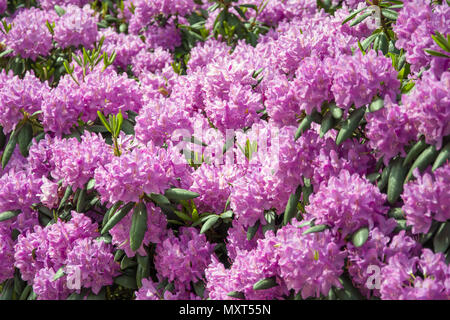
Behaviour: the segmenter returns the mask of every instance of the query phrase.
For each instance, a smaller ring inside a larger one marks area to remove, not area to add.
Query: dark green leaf
[[[450,143],[447,143],[440,151],[436,159],[433,164],[432,169],[433,172],[445,163],[450,159]]]
[[[254,290],[264,290],[272,288],[278,285],[276,281],[276,277],[274,276],[272,277],[266,278],[259,281],[254,284],[253,287]]]
[[[14,132],[11,132],[10,138],[3,152],[2,157],[2,166],[3,170],[5,168],[13,153],[15,149],[18,139],[18,134],[21,132],[12,131]]]
[[[248,228],[247,233],[247,240],[252,240],[258,230],[260,225],[260,221],[258,220],[253,226]]]
[[[18,141],[21,154],[25,157],[29,156],[28,155],[28,147],[32,139],[33,135],[33,130],[31,124],[28,122],[24,124],[24,125],[18,134]]]
[[[373,34],[371,35],[363,41],[362,40],[361,45],[364,51],[368,51],[367,50],[372,42],[373,43],[376,38],[377,38],[378,34]]]
[[[150,275],[150,258],[147,256],[142,256],[138,254],[137,255],[136,254],[137,258],[138,265],[136,275],[136,280],[138,287],[142,287],[142,280],[148,278]]]
[[[140,248],[146,232],[147,230],[147,209],[145,203],[141,202],[135,206],[132,218],[132,223],[130,231],[130,246],[131,250],[136,251]]]
[[[129,202],[121,208],[118,212],[113,215],[110,215],[108,221],[101,231],[101,234],[105,234],[107,232],[112,228],[126,216],[131,210],[135,205],[135,203],[133,202]]]
[[[344,24],[349,21],[356,17],[357,14],[366,10],[369,7],[364,7],[364,8],[357,10],[351,13],[350,15],[346,17],[342,23],[343,24]]]
[[[430,164],[434,162],[437,157],[438,153],[435,147],[436,146],[430,146],[424,150],[418,157],[414,162],[409,171],[406,177],[405,182],[405,183],[411,179],[413,174],[414,169],[418,168],[422,173]]]
[[[407,170],[407,168],[403,166],[403,158],[396,158],[393,162],[389,175],[387,187],[387,199],[390,204],[394,204],[397,200],[403,190],[403,183]]]
[[[137,290],[138,288],[135,277],[134,277],[127,275],[122,275],[114,279],[114,283],[126,288],[131,289]]]
[[[72,193],[72,189],[70,185],[66,187],[65,193],[62,199],[58,208],[58,211],[61,210],[61,209],[65,204]]]
[[[205,283],[202,281],[200,280],[194,283],[193,282],[194,293],[195,291],[196,295],[202,298],[203,298],[205,289]]]
[[[300,185],[299,185],[294,193],[293,192],[290,196],[284,212],[283,223],[285,226],[289,223],[292,218],[294,218],[297,213],[297,205],[300,199],[302,190],[302,186]]]
[[[200,196],[199,194],[191,191],[178,188],[177,188],[166,189],[165,196],[169,199],[181,201],[179,200],[190,200],[196,198]]]
[[[7,211],[0,213],[0,222],[2,222],[13,218],[17,216],[21,213],[21,210],[13,210],[11,211]]]
[[[86,196],[86,190],[84,189],[83,188],[80,192],[80,193],[77,200],[76,211],[79,212],[83,212],[85,206]]]
[[[450,244],[450,222],[446,222],[441,224],[433,240],[434,252],[445,252],[449,246]]]
[[[389,217],[399,220],[400,219],[405,219],[405,214],[402,210],[401,208],[394,208],[390,210],[388,214]]]
[[[422,138],[411,148],[406,157],[403,163],[404,166],[406,166],[413,162],[412,161],[416,159],[419,154],[427,147],[427,145],[424,138]]]
[[[294,137],[296,141],[303,133],[309,129],[313,121],[311,116],[310,115],[306,115],[306,117],[301,121],[297,130]]]
[[[398,17],[398,13],[396,11],[384,8],[382,9],[381,10],[381,14],[386,18],[390,20],[396,21]]]
[[[133,267],[137,265],[137,262],[129,258],[126,255],[122,258],[120,266],[121,270],[124,270],[130,267]]]
[[[243,300],[244,298],[245,300],[245,296],[244,293],[236,291],[231,291],[233,292],[230,292],[226,295],[228,296],[239,299]]]
[[[27,285],[23,291],[22,292],[19,298],[19,300],[25,300],[27,299],[29,295],[32,290],[32,286],[31,285]]]
[[[336,139],[336,144],[339,145],[343,143],[344,141],[352,136],[353,132],[359,125],[359,124],[364,116],[366,109],[365,107],[362,107],[355,110],[343,124],[342,127],[339,132]]]

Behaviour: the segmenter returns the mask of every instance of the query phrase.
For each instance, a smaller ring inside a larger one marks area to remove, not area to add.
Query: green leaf
[[[353,234],[352,238],[352,242],[355,246],[356,247],[360,247],[367,241],[369,234],[369,229],[366,227],[362,227]]]
[[[270,210],[269,210],[264,213],[264,219],[266,220],[267,224],[273,224],[275,223],[276,215],[274,211]]]
[[[145,203],[141,202],[135,206],[132,218],[132,223],[130,231],[130,246],[131,250],[136,251],[140,248],[141,245],[148,227],[147,226],[147,209]]]
[[[403,158],[396,158],[393,162],[389,175],[387,187],[387,199],[390,204],[394,204],[397,200],[400,195],[403,191],[403,183],[407,170],[403,165]]]
[[[90,191],[95,188],[95,182],[96,182],[94,178],[92,178],[87,182],[86,186],[86,190],[89,191]]]
[[[433,164],[432,168],[432,172],[433,172],[445,163],[450,159],[450,142],[449,142],[441,149],[436,159]]]
[[[135,203],[133,202],[129,202],[121,208],[118,212],[113,215],[109,217],[107,224],[102,228],[101,234],[105,234],[107,232],[112,228],[126,216],[131,210],[135,205]]]
[[[350,15],[346,17],[342,23],[343,24],[344,24],[349,21],[356,17],[357,14],[366,10],[369,7],[364,7],[364,8],[357,10],[351,13]]]
[[[369,174],[366,176],[367,180],[371,182],[371,183],[375,183],[381,176],[382,175],[378,172],[374,172],[374,173]]]
[[[431,55],[434,56],[448,58],[450,58],[450,56],[445,54],[438,51],[433,50],[429,49],[424,49],[425,51],[426,52]]]
[[[53,281],[55,281],[64,276],[65,275],[64,268],[65,267],[60,267],[62,268],[59,268],[57,272],[55,274],[53,278]]]
[[[321,124],[320,131],[320,137],[323,138],[326,133],[335,126],[336,122],[334,118],[331,113],[330,111],[329,113],[327,113],[323,120]]]
[[[351,22],[350,27],[352,27],[360,23],[365,20],[365,19],[373,14],[372,12],[367,12],[369,13],[365,13],[361,15],[356,18]]]
[[[0,300],[12,300],[14,288],[14,279],[8,279],[3,285],[1,293]]]
[[[339,145],[343,143],[344,141],[352,136],[353,132],[359,125],[359,124],[364,116],[366,110],[365,106],[360,108],[356,109],[343,124],[342,127],[339,132],[336,139],[336,144]]]
[[[401,92],[402,94],[406,94],[414,88],[415,84],[415,82],[414,81],[411,81],[407,82],[403,87],[402,85]],[[406,69],[406,66],[405,67]]]
[[[292,218],[294,218],[297,213],[297,203],[299,202],[301,195],[302,190],[302,186],[300,185],[299,185],[294,193],[293,192],[290,196],[284,212],[283,220],[283,224],[286,225],[289,223]]]
[[[26,300],[31,292],[32,291],[32,287],[31,285],[27,285],[23,291],[22,292],[19,298],[19,300]]]
[[[379,48],[385,56],[388,53],[389,49],[389,42],[387,36],[383,33],[382,32],[379,36]]]
[[[306,117],[301,121],[297,130],[294,137],[296,141],[305,131],[306,131],[309,129],[313,121],[311,115],[306,115]]]
[[[372,102],[369,107],[369,112],[375,112],[383,108],[384,106],[384,99],[380,98],[378,98],[373,101]]]
[[[13,49],[8,49],[0,53],[0,58],[4,58],[3,57],[8,55],[14,51]]]
[[[405,219],[405,214],[402,210],[401,208],[394,208],[389,211],[388,216],[397,220],[401,219]]]
[[[58,208],[58,211],[62,209],[62,208],[65,204],[72,193],[72,189],[70,185],[69,184],[66,188],[64,195],[62,199]]]
[[[214,224],[218,221],[220,217],[216,215],[212,215],[208,217],[208,218],[203,225],[200,232],[202,234],[204,233],[214,226]]]
[[[196,198],[200,196],[200,194],[191,191],[178,188],[177,188],[166,189],[165,196],[169,199],[181,201],[179,200],[190,200]]]
[[[124,270],[130,267],[133,267],[137,265],[137,262],[129,258],[126,255],[122,258],[120,266],[121,270]]]
[[[343,114],[343,110],[341,108],[337,107],[335,103],[330,103],[329,106],[330,111],[332,115],[336,120],[340,120],[342,118]]]
[[[150,275],[150,260],[149,256],[142,256],[138,254],[136,254],[137,258],[137,263],[138,263],[136,275],[136,281],[139,288],[142,287],[142,280],[148,278]]]
[[[321,232],[329,228],[327,225],[321,224],[320,225],[316,225],[311,227],[302,233],[302,235],[305,235],[310,233],[314,233]]]
[[[204,297],[205,285],[205,283],[201,280],[198,281],[193,283],[194,293],[195,291],[196,295],[202,298]]]
[[[119,250],[116,251],[114,255],[114,261],[118,262],[121,261],[122,257],[125,255],[124,251],[119,249]]]
[[[382,9],[381,10],[381,14],[386,18],[390,20],[396,21],[398,17],[398,13],[396,11],[389,9],[384,8]]]
[[[188,221],[190,222],[194,222],[194,221],[191,217],[184,213],[180,211],[176,210],[172,211],[181,219],[186,222]],[[197,221],[199,221],[198,219]]]
[[[342,276],[338,279],[343,287],[342,289],[335,288],[335,292],[339,299],[344,300],[363,300],[363,298],[359,290],[354,287],[350,279],[349,280],[346,276]]]
[[[15,130],[11,132],[10,138],[3,152],[2,157],[2,169],[4,169],[5,168],[13,153],[15,149],[18,139],[18,135],[20,132],[19,130],[18,134]]]
[[[221,214],[220,213],[220,217],[223,219],[231,219],[233,216],[233,211],[231,210],[229,210],[225,212]]]
[[[83,212],[85,206],[86,196],[86,190],[84,189],[83,188],[80,192],[80,193],[77,200],[76,211],[79,212]]]
[[[132,123],[129,119],[124,119],[122,125],[122,131],[128,135],[133,135],[135,134],[134,127]]]
[[[448,52],[450,52],[450,44],[448,40],[441,34],[437,31],[436,30],[435,35],[431,35],[432,39],[444,50]]]
[[[0,151],[5,146],[6,142],[6,137],[4,133],[3,134],[3,129],[1,125],[0,128]]]
[[[115,136],[118,137],[120,132],[121,127],[123,123],[123,116],[121,112],[120,111],[117,115],[117,121],[115,131]]]
[[[138,288],[135,277],[134,277],[127,275],[122,275],[114,279],[114,283],[115,283],[125,288],[137,290]]]
[[[301,228],[307,226],[311,226],[313,222],[313,220],[309,220],[311,221],[306,221],[302,223],[297,227]]]
[[[258,220],[254,225],[248,228],[247,233],[247,240],[252,240],[256,234],[258,230],[260,225],[260,221]]]
[[[418,157],[414,162],[409,171],[406,177],[405,182],[405,183],[409,181],[412,177],[413,175],[413,171],[417,168],[419,168],[420,172],[423,172],[427,166],[434,162],[437,157],[438,153],[435,147],[436,146],[430,146],[424,150]]]
[[[406,166],[413,162],[412,161],[416,159],[419,154],[427,147],[427,145],[424,138],[421,138],[409,151],[403,163],[404,166]]]
[[[13,218],[17,216],[21,213],[21,210],[10,210],[12,211],[7,211],[0,213],[0,222],[2,222]]]
[[[108,221],[110,216],[114,215],[117,210],[123,203],[122,201],[118,201],[110,208],[108,210],[105,214],[103,218],[102,225],[103,226],[105,226],[106,225]]]
[[[55,11],[58,15],[60,17],[66,13],[66,11],[64,9],[57,5],[55,5],[54,8]]]
[[[372,42],[373,43],[376,38],[377,38],[378,34],[373,34],[371,35],[363,41],[361,43],[361,47],[362,47],[364,51],[368,51],[367,50]]]
[[[446,222],[441,224],[433,240],[434,251],[435,253],[440,252],[445,252],[449,246],[450,244],[450,222]]]
[[[106,129],[112,134],[113,134],[113,132],[108,122],[105,117],[101,111],[97,111],[98,116],[100,120]]]
[[[111,244],[112,242],[112,236],[108,234],[104,234],[106,235],[101,235],[101,236],[96,238],[95,240],[100,241],[102,241],[106,243],[107,244]]]
[[[244,293],[237,291],[234,291],[230,292],[226,295],[228,296],[239,299],[244,300],[245,298],[245,297]]]
[[[278,285],[276,281],[276,277],[274,276],[272,277],[271,277],[260,280],[253,285],[253,290],[264,290],[272,288]]]
[[[159,206],[170,206],[171,204],[168,198],[163,195],[154,193],[151,193],[149,196],[151,200],[152,200]]]

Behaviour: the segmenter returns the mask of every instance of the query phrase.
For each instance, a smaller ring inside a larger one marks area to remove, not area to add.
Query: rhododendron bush
[[[0,298],[27,300],[66,299],[212,300],[295,299],[450,299],[450,1],[412,0],[408,1],[368,0],[111,0],[0,0],[1,31],[0,36]]]

